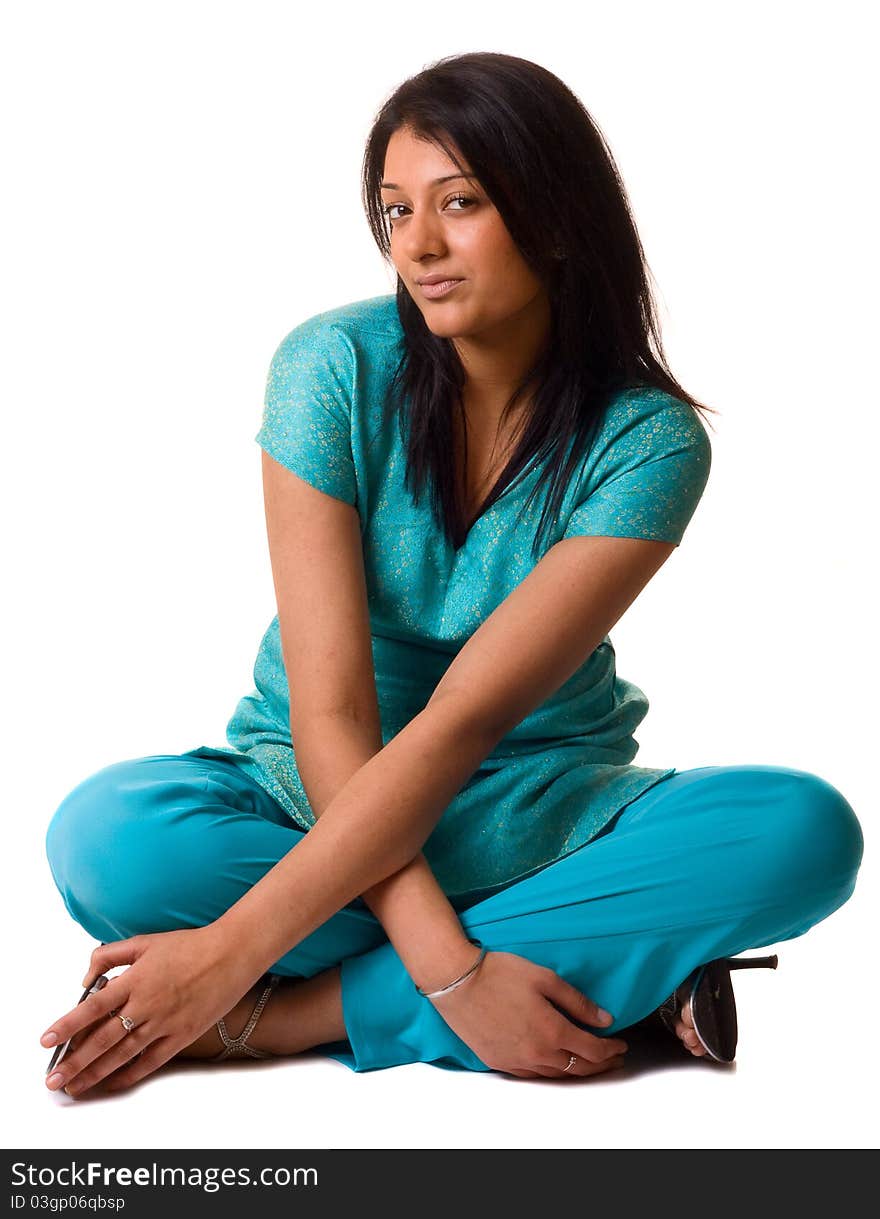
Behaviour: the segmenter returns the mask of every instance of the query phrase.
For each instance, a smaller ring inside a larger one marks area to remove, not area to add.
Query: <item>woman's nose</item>
[[[415,212],[409,217],[403,236],[403,250],[410,262],[419,263],[425,255],[441,255],[446,251],[441,221],[429,209],[421,212]]]

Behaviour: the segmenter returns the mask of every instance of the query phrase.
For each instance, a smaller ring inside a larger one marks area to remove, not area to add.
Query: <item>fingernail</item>
[[[47,1047],[50,1047],[56,1044],[58,1040],[57,1034],[53,1031],[48,1031],[43,1034],[40,1040],[43,1045]]]
[[[605,1010],[599,1007],[597,1010],[599,1017],[603,1022],[608,1023],[613,1022],[613,1016]]]
[[[50,1089],[57,1089],[63,1082],[64,1078],[63,1074],[57,1072],[48,1077],[47,1084]]]

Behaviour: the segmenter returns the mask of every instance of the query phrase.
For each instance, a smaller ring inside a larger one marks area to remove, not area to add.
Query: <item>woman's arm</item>
[[[411,863],[451,800],[498,742],[471,722],[454,700],[438,699],[417,715],[382,749],[361,766],[330,801],[306,836],[214,924],[247,953],[255,976],[265,970],[341,908]],[[429,909],[425,874],[412,870],[379,897],[382,909],[388,912],[408,970],[411,964],[419,985],[445,984],[450,977],[431,976],[453,962],[453,933],[445,940],[442,926],[435,927],[436,912],[446,915],[448,903],[442,892],[430,901],[430,927],[405,928],[405,919],[417,897],[422,911]],[[472,945],[455,960],[454,968],[475,955]],[[458,925],[463,949],[466,938]]]
[[[300,777],[317,818],[360,769],[382,749],[382,732],[375,679],[360,517],[354,506],[314,487],[264,452],[262,459],[267,530],[286,673],[291,694],[290,726]],[[381,923],[412,976],[426,989],[439,976],[438,986],[464,971],[474,953],[452,908],[420,853],[393,874],[350,896],[362,896]],[[430,770],[425,772],[423,786],[432,782]]]
[[[483,623],[456,656],[424,710],[360,768],[330,802],[305,838],[218,921],[242,943],[250,946],[251,962],[265,969],[348,902],[408,864],[415,857],[451,800],[504,736],[575,673],[673,551],[674,544],[650,540],[607,537],[577,537],[558,542]]]
[[[412,978],[425,990],[437,989],[463,972],[474,960],[475,950],[467,938],[456,913],[436,879],[421,850],[406,866],[366,890],[361,896],[381,924]],[[314,717],[297,730],[297,765],[313,811],[318,818],[353,776],[383,747],[379,718],[341,713]]]

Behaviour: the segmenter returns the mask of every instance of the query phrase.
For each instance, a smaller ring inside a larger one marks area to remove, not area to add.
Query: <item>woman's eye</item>
[[[453,203],[459,203],[465,205],[475,204],[477,200],[465,195],[455,195],[446,201],[445,207]],[[394,209],[407,207],[406,205],[398,204],[389,204],[383,208],[383,213],[390,222],[402,218],[395,214],[393,216]],[[467,207],[463,208],[457,208],[452,210],[467,210]]]

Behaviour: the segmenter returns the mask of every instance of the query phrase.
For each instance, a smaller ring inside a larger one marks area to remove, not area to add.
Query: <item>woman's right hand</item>
[[[623,1065],[628,1043],[617,1038],[600,1037],[584,1030],[570,1018],[599,1028],[614,1021],[601,1008],[549,968],[538,965],[513,953],[489,950],[475,973],[456,989],[426,1001],[432,1003],[447,1024],[490,1069],[525,1078],[591,1076]],[[578,1058],[568,1071],[564,1071],[573,1053]]]

